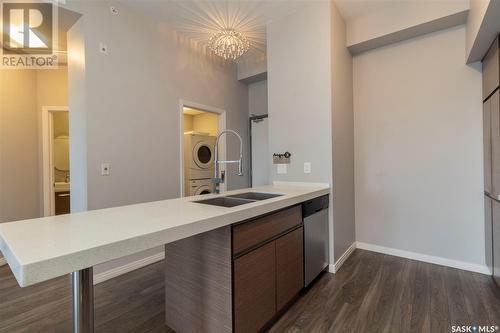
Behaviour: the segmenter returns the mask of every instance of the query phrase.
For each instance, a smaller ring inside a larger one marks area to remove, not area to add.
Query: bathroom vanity
[[[303,286],[303,249],[301,203],[330,193],[329,185],[275,183],[269,186],[227,192],[222,195],[209,195],[174,199],[44,218],[0,224],[0,248],[20,286],[24,287],[72,273],[74,321],[74,332],[93,332],[93,295],[92,266],[159,246],[165,244],[166,262],[166,324],[180,332],[245,332],[258,330],[274,319],[296,296]],[[269,196],[260,199],[256,193]]]

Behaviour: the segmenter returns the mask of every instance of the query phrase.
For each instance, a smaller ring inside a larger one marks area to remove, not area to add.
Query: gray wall
[[[227,110],[227,128],[236,130],[246,139],[248,135],[248,90],[246,85],[237,81],[236,65],[204,52],[167,26],[138,14],[117,2],[77,2],[69,2],[69,7],[83,14],[80,27],[85,46],[85,65],[84,76],[85,106],[81,108],[84,118],[80,125],[85,126],[86,162],[86,176],[87,206],[88,210],[179,197],[180,193],[180,121],[179,100],[183,99]],[[246,187],[248,177],[236,177],[234,166],[230,166],[228,173],[229,189]],[[111,164],[111,176],[100,177],[100,165],[103,161]],[[228,157],[236,156],[239,147],[234,140],[228,140]],[[142,256],[135,256],[96,269],[97,272]],[[107,43],[109,51],[108,56],[99,52],[99,42]],[[119,15],[111,15],[109,5],[117,6]],[[73,92],[78,100],[80,92],[70,89],[70,105]],[[245,164],[244,173],[248,172]]]
[[[331,22],[331,2],[301,2],[297,12],[282,19],[271,23],[267,26],[268,76],[269,149],[271,154],[289,151],[292,155],[287,174],[278,174],[274,165],[270,164],[270,181],[288,181],[332,183],[332,69]],[[330,264],[334,263],[333,195],[330,195],[330,202],[332,207],[329,212],[330,234]],[[311,174],[305,174],[302,167],[304,162],[311,162]]]
[[[346,25],[332,2],[303,2],[298,12],[268,25],[268,72],[270,153],[290,151],[292,155],[287,175],[278,175],[275,168],[271,165],[271,179],[275,180],[330,183],[332,187],[330,217],[330,264],[336,262],[355,240],[354,195],[354,145],[352,63],[352,58],[346,47]],[[303,162],[311,162],[312,168],[310,175],[303,173]]]
[[[482,136],[481,70],[464,65],[465,28],[461,26],[420,37],[358,55],[354,59],[355,153],[356,213],[356,236],[358,242],[484,266],[484,250]]]
[[[330,2],[304,2],[296,13],[268,24],[267,31],[269,112],[270,153],[282,153],[288,150],[292,155],[287,175],[278,175],[274,166],[270,165],[271,180],[286,181],[323,182],[331,183],[332,173],[331,150],[331,82],[330,9]],[[312,162],[312,171],[309,175],[303,173],[303,162]]]
[[[85,65],[85,41],[83,33],[83,20],[79,20],[75,24],[67,33],[68,56],[68,101],[70,112],[70,119],[69,123],[71,139],[70,142],[71,208],[71,212],[81,212],[87,210],[87,151],[86,110],[85,100],[86,96]]]
[[[331,6],[332,12],[331,32],[332,44],[332,142],[333,180],[334,184],[333,191],[334,258],[336,262],[355,241],[355,214],[354,191],[354,125],[353,102],[353,71],[352,57],[346,46],[346,26],[333,1]]]
[[[41,115],[43,106],[67,106],[67,72],[66,67],[58,69],[46,70],[0,70],[0,162],[0,223],[5,222],[39,217],[43,215],[43,192]]]
[[[36,108],[36,70],[0,70],[0,157],[0,222],[5,222],[36,217],[40,217],[40,196],[38,170],[38,120]]]
[[[250,115],[254,114],[257,115],[268,114],[268,91],[267,80],[263,80],[248,85],[248,97],[249,113]]]

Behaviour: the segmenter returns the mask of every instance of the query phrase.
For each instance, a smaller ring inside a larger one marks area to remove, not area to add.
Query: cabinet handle
[[[58,197],[68,197],[71,195],[69,194],[65,193],[67,194],[57,194]]]

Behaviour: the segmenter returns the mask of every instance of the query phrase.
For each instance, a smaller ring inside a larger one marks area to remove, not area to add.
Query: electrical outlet
[[[277,164],[277,174],[287,174],[287,164]]]
[[[109,176],[110,174],[110,164],[108,163],[102,163],[101,166],[101,176]]]
[[[311,163],[309,162],[304,162],[303,171],[306,174],[310,174],[311,172]]]

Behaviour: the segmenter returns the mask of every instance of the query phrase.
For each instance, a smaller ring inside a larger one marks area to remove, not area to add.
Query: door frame
[[[256,120],[268,118],[268,114],[262,114],[260,115],[252,115],[249,119],[249,155],[249,186],[251,187],[253,186],[252,165],[252,122],[256,121]]]
[[[179,113],[180,147],[179,154],[180,166],[180,194],[182,198],[185,195],[184,180],[185,173],[184,172],[184,109],[186,107],[195,109],[210,113],[216,114],[218,117],[218,129],[219,133],[226,129],[226,110],[210,106],[187,100],[180,99],[179,104]],[[219,155],[220,159],[226,159],[227,150],[225,137],[221,137],[219,145]],[[228,181],[226,176],[225,183],[219,185],[222,192],[226,191]],[[220,170],[225,170],[225,166],[221,165]]]
[[[51,216],[55,214],[55,208],[54,197],[55,193],[54,188],[53,155],[53,112],[69,112],[69,108],[66,106],[42,106],[42,120],[41,124],[42,130],[42,157],[43,191],[43,216]]]

